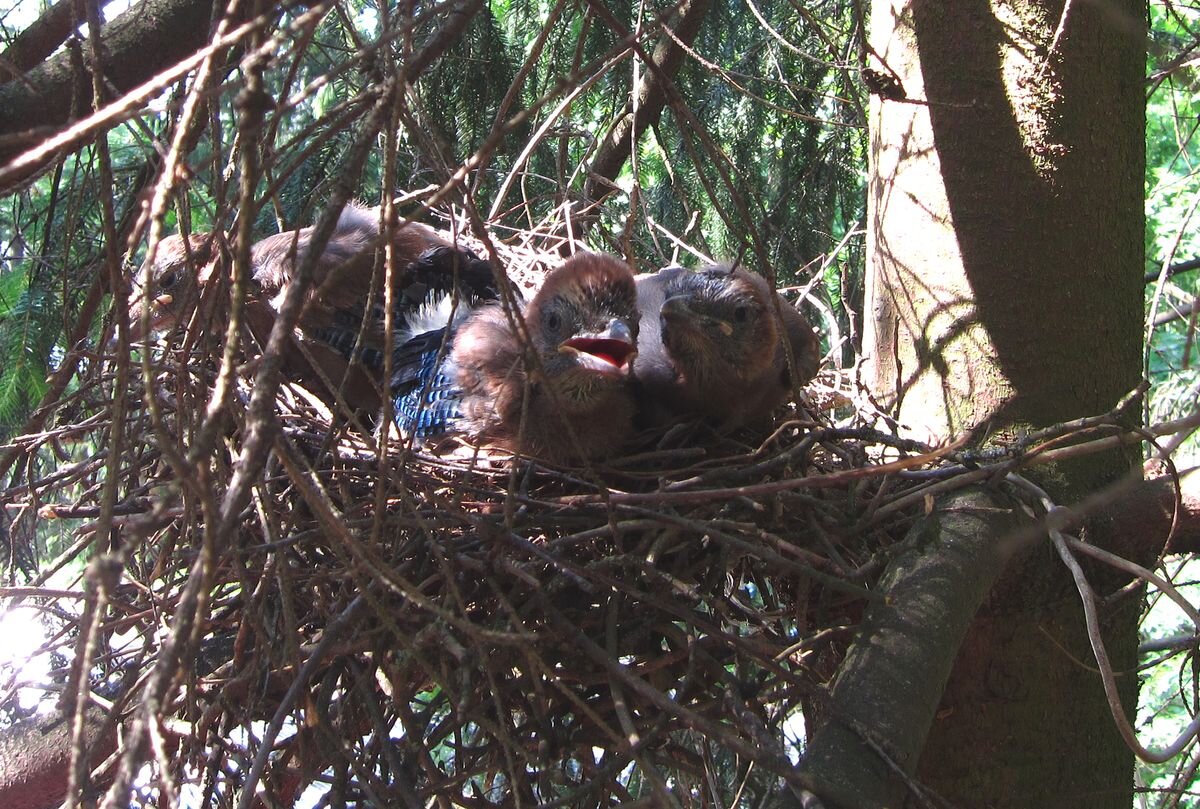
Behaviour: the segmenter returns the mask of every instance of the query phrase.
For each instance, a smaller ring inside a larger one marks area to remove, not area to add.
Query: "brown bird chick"
[[[740,267],[713,265],[694,272],[676,266],[637,276],[638,297],[644,325],[638,343],[639,356],[635,369],[644,420],[659,425],[688,416],[701,416],[721,429],[731,429],[765,419],[791,396],[792,386],[784,340],[791,346],[797,383],[803,385],[816,374],[820,358],[819,340],[807,320],[791,305],[779,298],[779,313],[767,280]]]
[[[318,259],[295,334],[298,356],[285,357],[284,374],[309,384],[325,379],[341,387],[346,401],[357,408],[373,409],[379,405],[385,342],[382,274],[374,275],[380,236],[378,212],[350,204],[342,211],[333,233]],[[469,249],[456,247],[430,227],[410,222],[394,232],[394,248],[397,259],[394,330],[404,332],[408,318],[436,294],[450,294],[457,287],[468,300],[497,297],[490,263],[478,259]],[[132,337],[139,339],[145,287],[150,287],[149,324],[152,331],[166,332],[191,313],[205,288],[221,279],[220,264],[225,258],[212,235],[193,235],[187,240],[175,235],[161,241],[154,262],[143,265],[137,275],[131,309]],[[264,345],[292,279],[310,249],[314,228],[308,227],[267,237],[251,247],[252,287],[246,303],[245,321],[259,344]],[[357,364],[350,362],[358,342]],[[318,393],[325,386],[315,384]]]
[[[192,311],[203,288],[216,280],[217,261],[226,258],[218,248],[220,238],[213,234],[192,234],[187,240],[175,234],[161,240],[153,263],[144,263],[135,276],[130,316],[134,339],[141,339],[140,323],[145,297],[141,290],[150,286],[150,331],[166,332]],[[308,307],[314,313],[301,323],[316,331],[329,326],[321,323],[364,308],[380,236],[378,212],[349,203],[342,212],[332,234],[316,264],[314,283],[308,293]],[[463,288],[494,293],[494,281],[489,265],[464,248],[457,248],[433,229],[420,223],[409,223],[395,231],[395,250],[402,271],[398,275],[398,313],[402,316],[422,305],[430,291],[450,291],[455,269],[463,275]],[[314,229],[307,227],[266,237],[251,247],[251,268],[255,300],[264,300],[277,310],[298,267],[308,253]],[[375,301],[382,303],[382,289],[376,289]]]
[[[144,339],[143,312],[149,310],[148,332],[165,332],[174,327],[183,313],[189,312],[196,306],[202,289],[211,282],[220,248],[216,235],[195,233],[185,238],[179,235],[171,235],[160,239],[153,262],[145,262],[134,276],[129,312],[130,338],[134,341]],[[147,303],[146,292],[151,296]]]
[[[366,306],[375,268],[379,231],[378,213],[350,205],[343,211],[333,235],[321,254],[297,329],[303,342],[332,348],[348,361],[362,331],[362,347],[357,359],[372,372],[382,370],[386,325],[381,271],[375,281],[370,311]],[[394,250],[398,261],[393,329],[398,334],[407,333],[409,319],[434,303],[434,297],[451,295],[457,285],[466,306],[498,297],[491,265],[466,248],[454,247],[431,227],[410,222],[394,233]],[[312,229],[307,227],[293,233],[276,234],[253,245],[254,279],[272,309],[279,310],[301,258],[308,252]]]
[[[551,273],[523,312],[536,362],[532,362],[500,305],[487,305],[475,313],[456,333],[450,359],[461,394],[459,423],[474,439],[556,462],[584,461],[618,455],[632,435],[636,408],[631,372],[636,350],[639,318],[633,272],[625,263],[611,256],[580,253]]]

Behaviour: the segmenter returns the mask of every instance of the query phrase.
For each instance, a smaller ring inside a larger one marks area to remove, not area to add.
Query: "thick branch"
[[[664,82],[678,72],[685,54],[683,48],[670,36],[665,34],[651,57],[657,69],[648,70],[636,90],[637,96],[636,118],[632,105],[627,105],[608,132],[593,159],[585,193],[588,201],[598,201],[613,191],[612,183],[631,154],[632,146],[648,128],[658,121],[669,99]],[[675,38],[689,46],[694,40],[711,0],[683,0],[674,16],[665,24],[673,31]]]
[[[1168,311],[1162,312],[1155,317],[1153,321],[1153,326],[1159,326],[1179,320],[1188,318],[1200,311],[1200,299],[1196,299],[1190,306],[1181,308],[1174,307]]]
[[[464,0],[466,1],[445,4],[439,12],[442,22],[438,31],[434,36],[418,53],[414,54],[405,67],[408,80],[413,81],[423,73],[462,37],[463,32],[483,6],[483,0]]]
[[[1170,530],[1176,494],[1174,480],[1168,476],[1158,476],[1141,482],[1110,505],[1095,514],[1094,519],[1105,520],[1105,535],[1111,538],[1108,548],[1121,556],[1132,559],[1153,558],[1163,551],[1163,544]],[[1167,553],[1200,553],[1200,474],[1193,472],[1182,478],[1180,489],[1181,507],[1175,533],[1166,549]]]
[[[10,78],[18,77],[37,65],[49,56],[64,42],[71,32],[74,18],[73,10],[74,0],[59,0],[16,37],[0,57],[0,70]]]
[[[106,61],[106,83],[118,92],[128,91],[199,49],[207,41],[215,5],[211,0],[143,0],[103,28],[102,39],[109,56]],[[0,86],[0,163],[7,163],[31,145],[45,138],[48,129],[58,129],[83,113],[91,96],[91,83],[77,57],[68,49],[31,70],[22,78]]]
[[[1200,269],[1200,259],[1192,259],[1176,263],[1168,266],[1166,272],[1166,277],[1170,278],[1178,274],[1196,269]],[[1146,284],[1156,283],[1162,273],[1161,268],[1145,272],[1144,280]]]
[[[20,722],[0,734],[0,798],[0,805],[12,809],[46,809],[60,804],[66,793],[71,751],[71,717],[57,712],[47,715],[39,715]],[[106,725],[104,713],[99,709],[90,705],[85,712],[84,738],[90,767],[102,762],[116,747],[116,725]]]
[[[815,733],[800,772],[810,777],[826,807],[899,805],[904,786],[896,770],[911,774],[915,769],[963,638],[976,612],[1014,549],[1004,539],[1016,525],[1012,512],[1002,508],[984,491],[962,493],[941,503],[935,513],[914,527],[908,538],[909,549],[894,560],[879,587],[888,597],[870,606],[859,637],[845,659],[832,690],[829,721]]]

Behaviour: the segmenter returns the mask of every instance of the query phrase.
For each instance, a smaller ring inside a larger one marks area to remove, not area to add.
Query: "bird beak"
[[[636,355],[636,346],[629,326],[621,319],[613,319],[603,331],[598,333],[577,335],[561,343],[558,351],[575,353],[577,361],[587,369],[606,374],[628,374],[632,360]]]
[[[129,337],[131,341],[140,341],[145,337],[141,329],[141,321],[143,309],[142,288],[135,286],[129,298],[128,320],[129,324]],[[162,309],[170,306],[174,301],[173,295],[164,293],[151,299],[149,303],[150,316],[149,331],[154,332],[171,322],[170,318],[162,313]],[[111,350],[118,345],[115,334],[106,345]]]

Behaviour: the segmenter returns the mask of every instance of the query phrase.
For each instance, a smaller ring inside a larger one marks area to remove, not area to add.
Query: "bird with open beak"
[[[484,443],[556,462],[579,462],[619,455],[633,434],[636,407],[631,373],[637,349],[638,314],[634,276],[629,266],[615,257],[581,252],[552,272],[521,314],[529,340],[521,335],[515,319],[498,304],[489,304],[476,311],[458,328],[442,375],[455,381],[457,402],[452,429],[466,433],[474,443]]]
[[[355,408],[376,409],[384,383],[380,377],[386,344],[382,271],[376,269],[381,236],[379,212],[351,204],[343,210],[329,240],[316,260],[313,279],[294,333],[293,356],[285,357],[284,373],[323,392],[322,379],[339,386],[347,402]],[[218,249],[220,237],[197,233],[187,238],[173,235],[162,240],[152,261],[144,263],[136,275],[130,315],[132,338],[143,339],[142,316],[148,305],[148,329],[164,333],[192,314],[203,292],[222,280],[227,252]],[[466,297],[494,299],[497,295],[492,266],[424,224],[408,223],[393,232],[393,244],[396,257],[394,330],[405,330],[406,319],[436,296],[459,291]],[[309,227],[268,236],[251,247],[251,288],[246,303],[246,322],[259,345],[264,345],[278,310],[299,267],[311,251],[314,228]]]
[[[807,320],[792,306],[777,295],[764,278],[741,267],[713,265],[694,272],[677,266],[637,276],[638,299],[643,319],[636,370],[643,420],[660,426],[682,418],[700,416],[722,430],[763,421],[792,395],[793,382],[801,386],[815,376],[820,360],[819,340]],[[788,366],[788,346],[795,365]]]

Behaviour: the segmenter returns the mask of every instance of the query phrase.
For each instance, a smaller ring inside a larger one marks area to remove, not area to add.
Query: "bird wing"
[[[456,368],[450,356],[448,340],[453,336],[445,327],[424,333],[407,341],[397,352],[393,382],[393,401],[396,421],[404,433],[422,440],[442,435],[453,431],[461,417],[461,392],[458,387]]]
[[[480,401],[491,401],[492,391],[480,395],[480,386],[493,375],[495,361],[513,363],[500,357],[504,352],[485,349],[477,353],[467,348],[480,346],[479,341],[508,344],[502,335],[508,334],[502,310],[495,304],[478,309],[471,306],[471,302],[478,304],[478,295],[489,293],[482,285],[456,296],[434,283],[419,310],[408,313],[406,337],[393,354],[392,390],[397,423],[404,433],[425,440],[467,428],[467,410],[478,415]],[[435,265],[425,270],[445,277]],[[460,370],[459,355],[466,357],[466,367]],[[446,260],[446,255],[429,257],[435,262]],[[472,404],[464,407],[464,396],[469,396]],[[490,280],[490,265],[483,263]]]
[[[361,334],[361,349],[357,359],[370,368],[382,368],[386,324],[383,289],[384,272],[378,265],[378,213],[355,206],[347,206],[314,268],[313,284],[308,293],[298,327],[306,338],[328,345],[349,360]],[[453,246],[435,230],[421,223],[408,223],[394,231],[393,250],[398,266],[394,273],[395,301],[393,324],[399,342],[413,334],[408,319],[457,287],[468,305],[497,297],[496,282],[490,265],[465,248]],[[311,248],[313,227],[263,238],[253,249],[254,277],[264,296],[278,309],[299,265]]]

